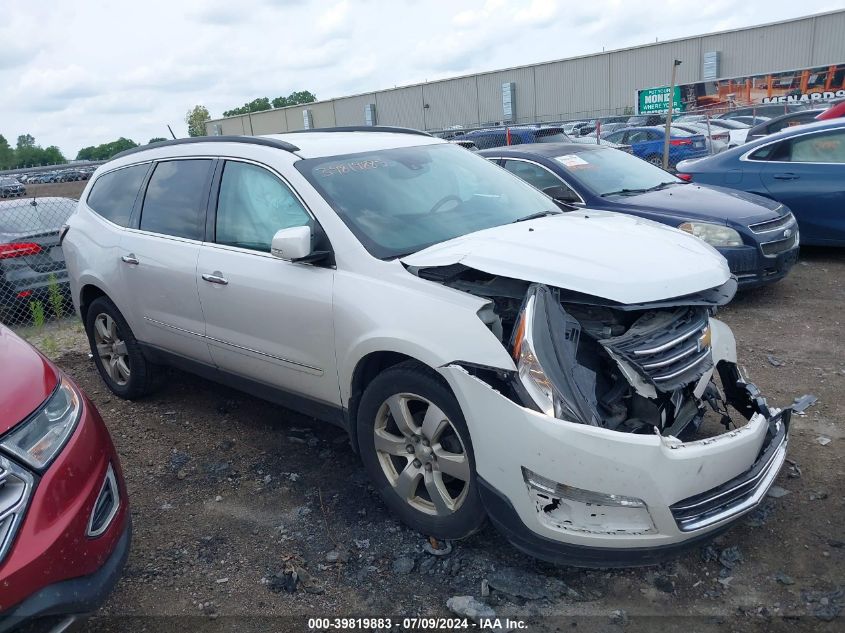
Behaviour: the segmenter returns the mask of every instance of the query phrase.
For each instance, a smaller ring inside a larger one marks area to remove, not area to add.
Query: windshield
[[[406,255],[431,245],[476,231],[513,222],[531,215],[555,211],[555,206],[549,198],[487,160],[452,144],[443,143],[297,161],[296,167],[329,203],[345,223],[373,256],[384,259]]]
[[[607,148],[582,151],[559,156],[555,158],[574,179],[592,191],[595,195],[606,196],[617,194],[637,193],[682,183],[679,179],[665,171],[641,159],[619,150]]]

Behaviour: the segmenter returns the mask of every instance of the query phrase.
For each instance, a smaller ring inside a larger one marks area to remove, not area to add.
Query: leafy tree
[[[168,140],[167,139],[163,137],[154,137],[149,140],[147,144],[150,144],[160,142]]]
[[[64,163],[65,159],[60,150],[57,146],[53,145],[54,146],[49,146],[43,150],[42,159],[41,163],[48,164],[57,164]]]
[[[185,117],[185,121],[188,126],[188,132],[191,137],[204,136],[206,135],[205,123],[211,118],[209,113],[206,107],[201,105],[197,105],[188,111]]]
[[[233,116],[243,114],[253,113],[268,110],[273,107],[268,97],[260,97],[239,107],[224,112],[223,116]]]
[[[17,149],[20,150],[26,148],[31,148],[35,146],[35,139],[32,135],[28,134],[24,134],[17,137]]]
[[[0,169],[11,169],[15,164],[15,151],[9,144],[6,138],[2,135],[0,135]]]
[[[272,104],[274,108],[286,107],[289,106],[310,103],[316,101],[316,96],[309,91],[297,91],[292,93],[287,97],[280,96],[273,99]]]
[[[114,141],[96,146],[91,146],[80,149],[77,155],[77,160],[108,160],[118,153],[133,148],[138,147],[138,144],[131,140],[123,137]]]

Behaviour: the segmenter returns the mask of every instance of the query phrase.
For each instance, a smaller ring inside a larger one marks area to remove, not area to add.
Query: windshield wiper
[[[646,192],[651,189],[634,189],[624,188],[620,190],[604,193],[599,197],[607,197],[615,195],[622,195],[637,194]]]
[[[539,218],[551,215],[558,215],[563,213],[563,211],[555,209],[551,209],[549,210],[541,211],[533,213],[515,220],[511,223],[517,223],[530,220]]]
[[[667,182],[662,182],[656,185],[645,190],[646,191],[654,191],[661,190],[671,185],[681,184],[675,181],[665,181]]]

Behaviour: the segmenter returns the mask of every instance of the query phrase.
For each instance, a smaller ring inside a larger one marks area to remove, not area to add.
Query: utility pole
[[[665,126],[665,133],[663,153],[663,169],[668,171],[669,161],[670,133],[672,117],[673,105],[676,77],[676,69],[683,61],[675,59],[673,62],[669,95],[668,109]]]

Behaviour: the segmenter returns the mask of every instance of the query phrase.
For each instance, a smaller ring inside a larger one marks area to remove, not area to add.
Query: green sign
[[[666,87],[644,89],[638,91],[638,113],[642,114],[647,113],[663,113],[668,111],[670,89],[667,85]],[[683,111],[683,105],[681,101],[681,90],[679,86],[675,86],[674,91],[672,109],[678,112]]]

